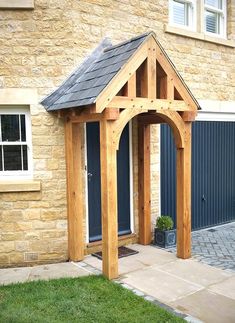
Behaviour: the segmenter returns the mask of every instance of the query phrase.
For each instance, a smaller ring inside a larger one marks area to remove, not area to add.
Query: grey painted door
[[[100,152],[99,129],[99,122],[93,122],[91,123],[87,123],[86,127],[87,141],[87,162],[88,184],[88,203],[89,225],[89,242],[100,240],[102,238],[101,229],[101,190],[100,167]],[[120,141],[119,149],[117,155],[117,179],[118,201],[118,234],[122,235],[131,233],[130,224],[130,181],[129,142],[129,125],[127,125],[123,131]]]

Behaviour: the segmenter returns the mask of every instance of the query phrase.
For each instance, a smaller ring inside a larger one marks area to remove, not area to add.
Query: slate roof
[[[48,111],[54,111],[67,108],[82,107],[95,103],[98,96],[111,81],[113,78],[121,69],[146,39],[152,35],[161,49],[168,61],[176,72],[183,84],[194,101],[198,109],[201,109],[198,103],[180,75],[177,71],[174,65],[155,36],[154,32],[149,32],[131,39],[122,43],[112,46],[112,45],[109,39],[105,38],[86,60],[62,83],[63,84],[40,102],[46,109]]]
[[[96,49],[92,53],[81,65],[81,66],[70,75],[61,86],[40,102],[45,107],[47,111],[53,111],[66,108],[79,107],[94,103],[97,97],[134,53],[151,33],[146,33],[114,46],[111,43],[108,39],[104,39]]]

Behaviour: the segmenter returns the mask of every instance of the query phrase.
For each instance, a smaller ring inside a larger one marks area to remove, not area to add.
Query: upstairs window
[[[227,35],[226,30],[226,22],[227,18],[226,14],[227,10],[227,0],[169,0],[169,26],[175,27],[209,36],[214,36],[222,38],[226,38]]]
[[[20,111],[8,109],[0,109],[0,177],[5,179],[14,177],[23,176],[29,177],[31,174],[32,165],[31,158],[31,137],[30,120],[29,111],[24,110],[24,109]]]
[[[225,27],[226,21],[226,1],[224,0],[204,0],[204,31],[207,33],[224,37],[225,35],[226,25]]]
[[[194,29],[195,19],[195,12],[194,1],[186,0],[170,0],[170,23],[173,25],[180,27],[185,27],[190,29]]]

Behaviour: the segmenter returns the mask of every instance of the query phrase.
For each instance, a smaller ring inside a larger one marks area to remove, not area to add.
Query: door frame
[[[132,234],[135,233],[134,226],[134,212],[133,191],[133,148],[132,143],[133,145],[132,123],[132,119],[129,123],[129,169],[130,177],[129,175],[130,187],[130,229]],[[85,238],[87,245],[89,242],[89,221],[88,200],[88,180],[87,173],[88,175],[87,160],[87,138],[86,127],[86,123],[84,123],[84,158],[85,168],[84,166],[85,174],[85,194],[86,224],[86,231]]]

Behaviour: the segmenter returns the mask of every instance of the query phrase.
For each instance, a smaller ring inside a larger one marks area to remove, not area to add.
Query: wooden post
[[[73,261],[81,261],[84,257],[83,225],[84,203],[82,194],[83,188],[82,176],[81,153],[83,124],[73,124],[68,117],[65,122],[65,145],[66,151],[67,185],[67,197],[68,231],[68,247],[69,259]]]
[[[100,124],[101,162],[101,199],[102,221],[102,258],[103,274],[109,279],[113,279],[118,277],[118,236],[117,213],[117,166],[116,149],[112,140],[112,121],[101,120]]]
[[[174,100],[174,88],[173,79],[168,76],[167,77],[167,99]]]
[[[185,122],[185,143],[184,148],[177,148],[177,257],[185,259],[190,258],[191,254],[191,122]]]
[[[156,99],[157,95],[157,88],[156,84],[157,80],[156,65],[156,44],[153,38],[150,41],[150,46],[148,49],[147,69],[147,83],[146,81],[147,89],[147,97],[151,99]]]
[[[139,243],[144,245],[151,244],[151,208],[150,185],[150,125],[144,125],[139,123],[138,128],[138,180],[139,202]]]

